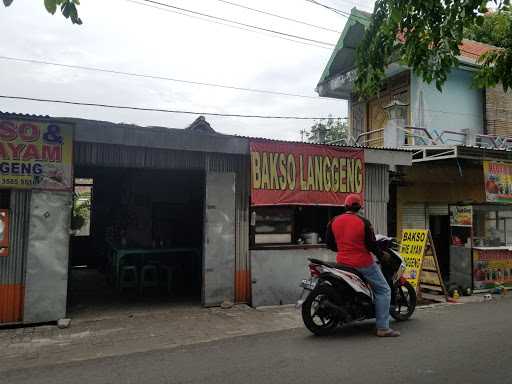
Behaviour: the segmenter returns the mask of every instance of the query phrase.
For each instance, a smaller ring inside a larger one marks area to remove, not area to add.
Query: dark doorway
[[[429,216],[429,226],[432,236],[443,279],[445,282],[449,280],[450,250],[449,252],[450,240],[450,223],[448,215]]]
[[[73,213],[75,230],[70,242],[69,309],[70,314],[107,311],[116,308],[132,308],[147,305],[158,307],[167,303],[199,303],[202,284],[202,254],[204,219],[205,177],[202,170],[149,170],[122,168],[91,168],[76,168],[75,203]],[[77,219],[78,213],[84,213],[83,217]]]

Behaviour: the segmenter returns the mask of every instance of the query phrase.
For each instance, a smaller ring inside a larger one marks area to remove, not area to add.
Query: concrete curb
[[[417,306],[416,309],[424,309],[433,308],[441,306],[458,305],[463,304],[478,303],[482,303],[489,302],[484,299],[484,294],[475,294],[471,296],[463,297],[456,302],[442,302],[430,304],[420,305]],[[282,305],[261,306],[253,308],[256,310],[266,311],[282,309],[290,309],[295,307],[295,304],[286,304]],[[493,295],[493,298],[490,300],[495,300],[504,296],[500,295]]]
[[[254,309],[257,310],[267,311],[268,310],[287,309],[295,308],[295,304],[286,304],[282,305],[264,306],[255,307]]]
[[[416,309],[420,310],[425,309],[435,308],[440,307],[454,305],[466,304],[464,303],[457,303],[445,302],[441,302],[439,303],[438,303],[422,305],[417,306]]]
[[[454,302],[442,302],[431,304],[417,306],[417,309],[422,309],[433,308],[441,306],[457,305],[466,304],[483,304],[500,300],[507,299],[506,295],[493,294],[491,299],[486,299],[483,294],[475,294],[471,296],[465,296],[461,297],[458,301]]]

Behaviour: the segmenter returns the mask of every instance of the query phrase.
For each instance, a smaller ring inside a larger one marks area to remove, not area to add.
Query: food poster
[[[512,203],[512,163],[507,163],[488,161],[483,161],[484,172],[486,202],[508,203]]]
[[[473,223],[473,206],[450,206],[450,226],[459,226],[472,227]]]
[[[479,249],[473,248],[473,271],[474,289],[489,289],[493,288],[497,285],[503,285],[512,288],[512,251],[505,249]]]

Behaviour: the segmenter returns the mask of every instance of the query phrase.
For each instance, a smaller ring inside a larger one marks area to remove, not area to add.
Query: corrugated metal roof
[[[492,148],[473,145],[455,144],[453,145],[428,145],[422,146],[420,145],[409,148],[412,151],[416,151],[424,149],[433,150],[445,151],[448,149],[460,148],[465,149],[472,149],[484,151],[489,151],[508,152],[512,153],[512,148],[509,149],[505,148]]]
[[[47,119],[51,117],[48,115],[40,115],[32,114],[16,113],[0,111],[0,116],[4,116],[22,118],[32,118],[30,119],[38,118]]]
[[[354,148],[376,150],[392,151],[401,152],[410,152],[413,150],[406,148],[378,147],[374,147],[358,145],[353,145],[331,144],[324,144],[307,142],[290,140],[274,139],[261,137],[249,136],[244,136],[234,135],[237,137],[246,139],[251,140],[259,140],[272,142],[279,143],[302,144],[312,145],[317,146],[326,146],[336,148]]]
[[[117,123],[106,121],[85,119],[81,118],[57,117],[55,120],[70,122],[74,123],[81,128],[85,128],[100,127],[106,129],[112,128],[117,128],[138,130],[142,129],[160,133],[171,132],[186,135],[197,135],[199,136],[212,135],[216,137],[235,138],[250,140],[261,140],[278,143],[305,144],[319,146],[327,146],[335,148],[356,148],[374,150],[406,152],[411,152],[411,149],[383,147],[373,147],[358,145],[326,144],[313,143],[298,141],[277,139],[262,137],[237,135],[218,133],[213,133],[196,132],[182,128],[173,128],[157,126],[142,126],[134,124],[121,123]],[[26,114],[8,113],[0,113],[7,116],[34,118],[42,118],[47,119],[53,117],[47,116],[42,116]]]
[[[108,121],[79,118],[69,117],[57,117],[56,120],[71,122],[79,126],[87,128],[88,127],[102,127],[107,129],[110,128],[138,129],[146,129],[158,132],[173,130],[183,130],[179,128],[164,127],[156,126],[143,126],[135,124],[122,122],[118,123]]]
[[[503,148],[487,148],[483,147],[466,145],[440,146],[435,146],[434,146],[414,147],[413,162],[437,161],[442,160],[458,158],[464,159],[489,160],[506,160],[508,161],[512,159],[512,150]]]
[[[490,148],[478,146],[464,145],[455,145],[459,148],[475,149],[485,151],[492,151],[507,152],[511,152],[512,154],[512,147],[511,149],[503,148]]]

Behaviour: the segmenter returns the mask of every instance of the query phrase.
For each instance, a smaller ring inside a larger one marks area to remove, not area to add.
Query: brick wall
[[[492,135],[512,137],[512,92],[510,89],[506,94],[503,89],[503,88],[500,84],[493,88],[487,88],[485,91],[485,121],[486,133]]]

